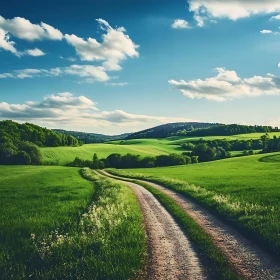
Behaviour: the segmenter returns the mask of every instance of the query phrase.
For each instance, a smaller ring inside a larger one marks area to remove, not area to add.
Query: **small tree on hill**
[[[92,168],[95,169],[99,169],[99,161],[98,157],[96,153],[94,153],[93,157]]]

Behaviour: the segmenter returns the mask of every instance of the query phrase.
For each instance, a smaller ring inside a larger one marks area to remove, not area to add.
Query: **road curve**
[[[208,212],[206,209],[192,200],[184,196],[162,186],[154,183],[142,180],[136,180],[139,182],[143,182],[163,192],[173,198],[185,211],[191,217],[209,234],[210,234],[217,247],[219,247],[229,261],[242,276],[247,279],[262,280],[280,280],[280,264],[278,263],[270,256],[256,245],[236,231],[233,227],[226,224],[216,217]],[[123,179],[122,177],[116,176],[103,171],[105,175],[118,179]]]
[[[135,193],[143,214],[148,246],[148,260],[146,270],[141,277],[141,279],[150,280],[159,280],[166,279],[171,280],[190,279],[194,280],[207,279],[206,274],[192,246],[180,228],[172,217],[151,193],[141,186],[137,184],[116,179],[119,181],[129,186]],[[100,173],[96,172],[100,177]]]

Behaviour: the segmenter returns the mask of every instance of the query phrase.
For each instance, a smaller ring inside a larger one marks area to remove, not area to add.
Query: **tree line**
[[[68,131],[60,129],[54,129],[55,132],[66,135],[70,135],[74,137],[85,144],[96,143],[102,143],[110,141],[121,140],[125,139],[128,135],[131,135],[128,133],[124,134],[116,135],[111,136],[107,135],[92,133],[83,132],[73,131]]]
[[[144,130],[134,133],[131,134],[126,137],[126,140],[133,139],[154,138],[165,138],[174,135],[179,131],[183,130],[190,131],[198,129],[207,128],[217,125],[218,124],[210,123],[189,122],[184,122],[182,123],[171,123],[158,126]]]
[[[243,125],[233,124],[227,125],[224,124],[220,125],[212,126],[210,127],[201,129],[197,129],[190,131],[180,131],[175,135],[180,136],[182,135],[187,136],[200,137],[209,136],[227,136],[240,134],[257,133],[277,132],[280,131],[278,127],[264,126],[256,126],[258,125],[253,126]]]
[[[74,137],[70,135],[66,135],[60,134],[51,130],[29,123],[21,124],[8,120],[4,121],[0,121],[0,164],[32,164],[36,165],[42,163],[42,157],[40,151],[38,147],[76,146],[83,144]]]
[[[185,149],[185,150],[192,151],[196,145],[205,143],[212,148],[216,148],[221,147],[227,151],[234,151],[255,150],[259,150],[263,149],[263,143],[261,139],[257,139],[251,140],[253,139],[247,140],[229,140],[223,139],[213,140],[205,140],[201,139],[201,140],[190,142],[185,143],[181,144],[181,147]]]
[[[89,167],[94,169],[113,168],[123,169],[132,168],[148,168],[169,166],[182,165],[198,163],[198,156],[190,156],[182,154],[173,154],[167,155],[151,156],[143,157],[139,155],[129,154],[123,155],[116,153],[110,155],[105,159],[99,159],[96,153],[91,160],[83,160],[77,157],[68,165],[75,167]]]

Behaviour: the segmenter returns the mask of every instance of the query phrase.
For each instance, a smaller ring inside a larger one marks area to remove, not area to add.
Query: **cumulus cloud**
[[[230,100],[235,98],[246,97],[253,97],[263,95],[280,95],[280,78],[277,77],[269,73],[266,77],[258,76],[243,79],[239,77],[235,71],[230,71],[223,68],[215,68],[216,72],[218,73],[215,77],[207,78],[204,80],[199,79],[187,81],[181,80],[182,81],[170,80],[169,84],[180,90],[184,95],[192,99],[198,98],[199,99],[204,98],[209,100],[222,101]]]
[[[230,0],[226,1],[216,0],[189,0],[189,10],[195,14],[195,18],[199,26],[203,26],[206,19],[207,20],[212,19],[227,18],[231,20],[235,21],[239,19],[249,17],[253,15],[265,14],[269,14],[273,13],[280,12],[280,2],[277,0],[258,0],[254,1],[248,0]]]
[[[11,119],[19,121],[30,121],[46,125],[47,124],[57,128],[57,122],[60,126],[67,127],[71,127],[77,129],[81,129],[81,127],[90,127],[93,131],[93,127],[109,126],[114,127],[118,126],[123,127],[135,127],[135,125],[140,125],[148,126],[152,123],[163,123],[181,121],[194,121],[189,119],[179,118],[172,118],[156,116],[140,115],[128,113],[121,110],[107,111],[99,111],[95,102],[84,96],[74,96],[71,92],[60,93],[60,94],[47,96],[40,102],[28,101],[22,104],[11,104],[4,102],[0,103],[0,119]]]
[[[182,19],[176,19],[171,26],[174,29],[190,29],[191,27],[188,22]]]
[[[272,34],[273,33],[272,30],[268,30],[264,29],[265,30],[260,31],[260,33],[265,34]]]
[[[66,34],[65,36],[57,29],[46,23],[34,24],[27,19],[19,17],[11,19],[6,19],[0,15],[0,48],[10,52],[19,57],[24,55],[37,56],[42,56],[46,54],[43,51],[37,48],[22,51],[18,51],[15,46],[15,42],[10,40],[10,35],[19,39],[31,41],[48,39],[49,40],[61,40],[64,38],[70,45],[74,47],[79,58],[83,61],[99,62],[100,66],[88,65],[72,65],[68,67],[52,69],[48,70],[40,69],[40,73],[36,73],[36,75],[31,75],[34,73],[25,73],[25,70],[15,71],[11,73],[4,73],[0,75],[0,78],[27,78],[47,76],[72,75],[82,77],[88,82],[101,81],[105,81],[109,80],[108,71],[118,71],[122,69],[120,63],[129,57],[139,57],[137,49],[139,46],[132,41],[126,33],[126,29],[122,27],[116,28],[112,28],[109,23],[102,19],[96,19],[103,34],[100,42],[93,38],[84,39],[72,34],[73,35]],[[77,60],[73,57],[61,58],[73,62]]]
[[[280,20],[280,13],[279,15],[273,16],[269,19],[273,20]]]
[[[106,70],[111,71],[121,70],[120,62],[129,57],[137,57],[140,55],[137,51],[138,46],[125,34],[126,30],[122,27],[117,28],[115,29],[110,26],[109,23],[102,19],[97,19],[98,24],[99,23],[101,30],[105,32],[102,36],[102,42],[98,42],[95,38],[89,38],[86,40],[77,36],[73,34],[72,35],[66,34],[65,38],[70,45],[74,46],[77,54],[81,60],[86,61],[102,61],[102,65]]]
[[[48,69],[28,69],[16,70],[10,73],[6,73],[0,74],[0,78],[4,79],[5,78],[23,79],[27,78],[46,77],[70,76],[76,76],[84,79],[88,82],[92,82],[96,81],[103,82],[107,81],[110,79],[105,71],[104,67],[99,66],[85,65],[72,65],[68,67],[60,67]]]
[[[11,41],[10,40],[10,36],[9,38],[8,32],[0,28],[0,48],[1,48],[14,54],[18,56],[20,56],[20,54],[15,47],[15,42]]]
[[[37,48],[33,49],[29,49],[23,52],[18,51],[15,46],[15,42],[14,41],[10,41],[10,37],[7,32],[0,28],[0,48],[5,49],[3,50],[8,51],[17,56],[20,57],[24,55],[37,56],[44,56],[45,54],[44,52]]]
[[[26,50],[26,54],[28,54],[28,55],[37,57],[38,56],[43,56],[47,54],[45,53],[41,50],[37,48],[33,49]]]
[[[12,19],[5,19],[4,17],[0,16],[0,27],[1,29],[19,39],[27,40],[29,41],[49,39],[50,40],[62,40],[63,38],[63,34],[57,29],[47,24],[42,22],[39,24],[34,24],[32,23],[28,20],[24,18],[18,17],[16,17]]]

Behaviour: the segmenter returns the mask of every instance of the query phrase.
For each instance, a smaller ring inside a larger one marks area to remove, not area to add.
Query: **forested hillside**
[[[129,133],[118,135],[109,136],[107,135],[92,133],[81,132],[73,131],[68,131],[60,129],[54,129],[54,131],[62,134],[69,135],[70,135],[76,138],[86,144],[96,143],[100,143],[117,140],[121,140],[125,139],[128,135],[131,135]]]
[[[192,131],[198,129],[208,128],[213,126],[217,126],[219,124],[213,123],[207,123],[191,122],[188,122],[184,123],[171,123],[158,126],[134,133],[133,133],[126,137],[126,139],[132,139],[153,138],[165,138],[170,136],[175,135],[180,131]]]
[[[222,124],[221,125],[209,127],[208,128],[198,129],[190,131],[182,132],[182,131],[176,134],[178,135],[182,135],[198,137],[201,136],[201,137],[208,136],[225,136],[241,134],[254,133],[278,132],[280,128],[276,127],[274,128],[270,126],[256,126],[258,125],[252,126],[244,125],[232,124],[228,125]]]
[[[72,136],[60,134],[51,130],[29,123],[21,124],[8,120],[0,122],[0,164],[41,164],[41,155],[40,151],[38,147],[76,146],[77,146],[81,143],[77,139]]]

